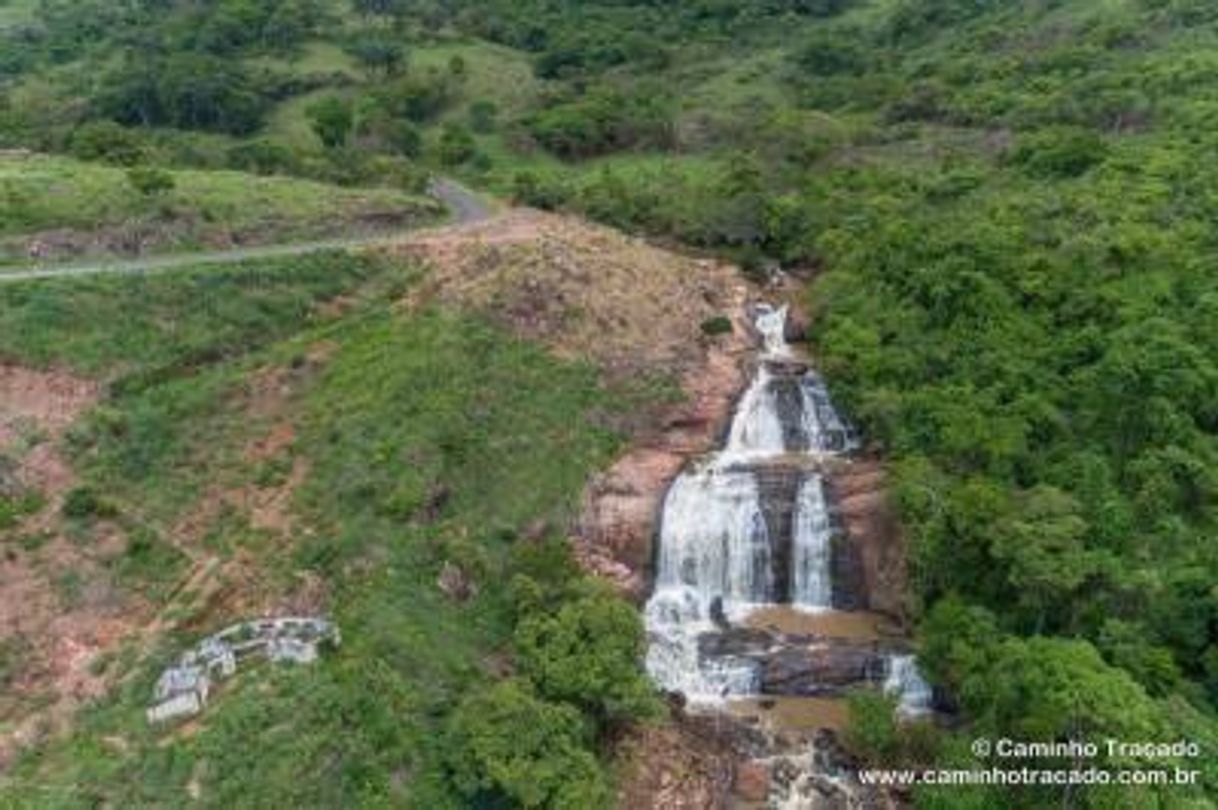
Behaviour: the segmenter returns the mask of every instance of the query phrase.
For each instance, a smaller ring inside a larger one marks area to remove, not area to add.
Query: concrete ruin
[[[200,713],[206,705],[213,681],[230,677],[235,673],[239,664],[255,656],[260,656],[269,661],[302,664],[312,663],[317,659],[319,646],[323,644],[337,646],[342,642],[338,627],[326,619],[315,617],[285,617],[253,620],[235,624],[205,638],[195,647],[181,654],[176,664],[166,669],[159,678],[154,689],[154,702],[146,711],[148,723],[155,724]]]

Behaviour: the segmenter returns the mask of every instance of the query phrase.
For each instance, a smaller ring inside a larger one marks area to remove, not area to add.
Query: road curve
[[[494,207],[484,199],[453,180],[442,177],[436,177],[429,183],[428,193],[446,206],[449,210],[455,223],[464,224],[482,221],[491,218],[495,213]]]
[[[339,250],[396,243],[401,241],[408,233],[398,233],[334,239],[192,253],[40,266],[18,267],[10,270],[0,269],[0,283],[45,279],[78,277],[105,274],[137,274],[213,264],[231,264],[253,259],[286,257],[326,250]],[[443,178],[434,178],[429,185],[428,193],[446,206],[454,223],[464,224],[482,221],[493,216],[496,210],[485,200],[454,181]]]

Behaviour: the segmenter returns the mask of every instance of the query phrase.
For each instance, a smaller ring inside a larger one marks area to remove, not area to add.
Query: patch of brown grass
[[[412,307],[432,301],[482,312],[522,337],[539,340],[563,357],[592,360],[613,382],[642,373],[678,377],[704,360],[707,344],[700,327],[705,320],[737,310],[747,293],[737,273],[729,265],[675,254],[613,230],[577,219],[519,208],[489,221],[426,232],[388,249],[423,259],[432,270],[404,304]]]

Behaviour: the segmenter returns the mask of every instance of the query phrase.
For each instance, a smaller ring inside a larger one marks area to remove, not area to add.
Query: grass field
[[[53,254],[78,255],[126,254],[276,242],[341,234],[348,235],[380,227],[403,227],[432,219],[440,213],[433,201],[389,189],[341,189],[305,180],[255,176],[231,171],[172,171],[173,188],[159,193],[141,193],[130,181],[125,169],[57,157],[34,155],[0,156],[0,262],[25,260],[29,243],[38,234]]]
[[[33,19],[35,9],[37,5],[37,0],[0,0],[0,30],[27,22]]]

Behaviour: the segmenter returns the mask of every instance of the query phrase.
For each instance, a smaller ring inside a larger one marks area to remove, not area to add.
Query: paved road
[[[475,194],[453,180],[437,177],[429,184],[429,193],[447,206],[455,222],[462,224],[486,220],[494,215],[495,209],[483,198]]]
[[[40,279],[87,276],[102,274],[130,274],[168,270],[212,264],[229,264],[254,259],[300,255],[325,250],[337,250],[394,243],[400,241],[407,234],[399,233],[303,242],[205,252],[65,264],[19,267],[8,269],[0,268],[0,283]],[[448,207],[453,222],[459,224],[481,221],[494,215],[495,209],[486,201],[455,182],[444,178],[438,178],[429,185],[429,193]]]

